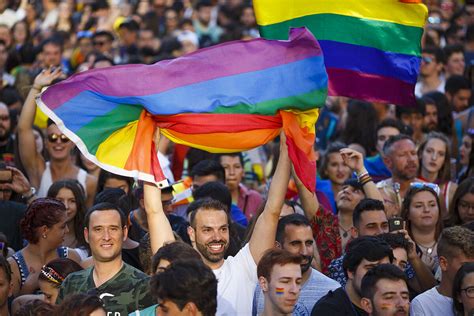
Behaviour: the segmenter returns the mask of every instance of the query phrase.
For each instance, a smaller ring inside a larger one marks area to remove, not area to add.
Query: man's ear
[[[125,241],[127,239],[128,235],[128,227],[125,225],[123,228],[123,232],[124,236],[123,237],[123,241]]]
[[[443,256],[439,256],[439,265],[442,271],[445,272],[448,270],[449,264],[449,263],[447,258]]]
[[[351,236],[352,238],[356,238],[359,237],[359,232],[357,228],[353,226],[352,226],[350,230]]]
[[[360,303],[363,310],[365,311],[370,315],[372,314],[373,310],[372,302],[367,298],[362,298]]]
[[[89,244],[89,232],[87,227],[85,227],[84,230],[84,237],[85,241]]]
[[[265,277],[261,276],[258,279],[259,284],[263,292],[267,292],[269,287],[268,284],[268,283]]]
[[[199,311],[195,303],[191,302],[189,302],[183,307],[182,311],[185,311],[187,315],[198,315]]]
[[[187,231],[189,237],[192,243],[195,243],[195,231],[193,227],[192,226],[188,226]]]
[[[387,167],[390,171],[392,167],[392,160],[388,157],[386,155],[382,155],[382,159],[384,163]]]
[[[354,272],[347,270],[347,279],[349,280],[353,280],[354,278]]]
[[[282,245],[279,243],[281,242],[275,241],[275,247],[281,249],[282,249]]]

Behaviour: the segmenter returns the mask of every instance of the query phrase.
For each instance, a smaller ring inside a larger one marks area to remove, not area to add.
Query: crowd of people
[[[474,0],[424,0],[430,11],[422,42],[420,75],[415,90],[417,106],[408,107],[329,96],[316,126],[317,185],[309,191],[296,175],[290,161],[284,133],[264,146],[242,153],[213,154],[171,142],[163,136],[157,140],[157,154],[170,186],[160,190],[154,185],[111,173],[90,162],[52,120],[47,120],[34,101],[45,88],[76,73],[93,69],[133,63],[150,64],[228,41],[259,37],[253,6],[248,0],[46,0],[38,1],[0,0],[0,215],[0,315],[438,315],[473,315],[474,311],[474,100]]]

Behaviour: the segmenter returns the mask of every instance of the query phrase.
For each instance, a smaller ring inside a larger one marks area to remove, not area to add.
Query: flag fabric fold
[[[318,108],[324,104],[327,93],[327,76],[320,47],[312,34],[304,28],[290,30],[289,40],[282,41],[259,39],[226,43],[199,51],[173,60],[162,61],[152,65],[126,65],[88,71],[80,73],[50,87],[37,98],[38,105],[78,147],[85,156],[103,168],[115,173],[165,185],[165,178],[159,166],[153,142],[153,133],[157,126],[163,134],[174,142],[213,152],[232,152],[248,150],[269,142],[283,129],[287,137],[290,157],[298,174],[307,188],[314,192],[316,169],[312,148],[315,136],[314,126],[318,116]]]
[[[415,104],[414,87],[417,80],[421,58],[421,39],[427,15],[427,7],[415,0],[373,0],[369,1],[357,0],[253,0],[254,8],[261,36],[270,39],[287,39],[288,28],[306,26],[315,36],[322,48],[329,80],[329,95],[350,97],[369,101],[393,103],[401,105],[411,105]]]

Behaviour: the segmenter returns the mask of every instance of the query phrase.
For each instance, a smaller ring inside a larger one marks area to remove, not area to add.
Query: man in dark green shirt
[[[85,227],[84,232],[86,240],[90,246],[94,265],[86,270],[70,274],[63,283],[56,303],[59,304],[68,295],[74,293],[88,293],[96,295],[103,300],[106,311],[111,315],[127,315],[131,312],[142,309],[154,304],[149,289],[149,277],[142,272],[123,262],[121,255],[122,243],[126,239],[128,231],[126,224],[126,219],[122,211],[110,203],[101,203],[96,205],[88,211],[85,217]]]

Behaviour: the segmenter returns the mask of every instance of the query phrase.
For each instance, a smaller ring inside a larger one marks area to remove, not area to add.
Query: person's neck
[[[239,197],[239,186],[237,186],[237,187],[233,189],[230,191],[232,200],[233,203],[237,205]]]
[[[46,264],[52,257],[56,255],[56,248],[52,249],[46,246],[48,245],[43,244],[40,242],[34,244],[30,243],[25,247],[25,251],[29,253],[31,257],[32,256],[36,257],[41,264]]]
[[[282,312],[278,307],[271,303],[271,301],[267,294],[266,296],[265,294],[264,303],[264,307],[263,312],[259,315],[264,316],[288,316],[293,314],[291,313],[287,314],[283,313]]]
[[[438,176],[438,172],[430,172],[424,168],[422,166],[421,171],[421,175],[423,178],[424,179],[432,183],[433,183],[437,180]]]
[[[397,176],[396,175],[392,175],[392,183],[396,183],[395,182],[400,184],[400,195],[403,199],[410,186],[410,185],[416,178],[411,179],[407,180],[405,179],[401,179]]]
[[[350,299],[351,303],[360,308],[361,308],[360,303],[361,299],[360,295],[356,292],[352,284],[352,280],[348,280],[345,287],[345,290]]]
[[[435,73],[431,75],[423,78],[423,83],[425,87],[425,91],[427,91],[436,90],[441,83],[440,75]]]
[[[424,247],[431,247],[432,244],[436,241],[435,234],[435,229],[433,228],[419,228],[411,226],[411,233],[413,237],[413,240],[418,244]]]
[[[440,283],[437,289],[439,293],[440,294],[444,296],[451,297],[452,297],[452,286],[454,285],[450,284],[450,283],[446,275],[442,275],[442,278]]]
[[[123,262],[121,256],[120,256],[115,259],[111,261],[105,262],[101,262],[94,259],[93,276],[95,286],[98,287],[105,283],[114,277],[121,269],[124,263]]]
[[[340,210],[339,211],[337,216],[338,216],[339,225],[343,227],[343,229],[348,230],[353,226],[352,211]]]
[[[302,280],[301,287],[303,287],[306,282],[307,282],[311,275],[312,271],[312,267],[310,266],[307,271],[306,270],[303,274],[302,272]]]
[[[68,159],[58,160],[52,160],[50,164],[51,173],[53,182],[58,180],[61,178],[68,177],[76,167],[72,162],[70,158],[66,158]]]

